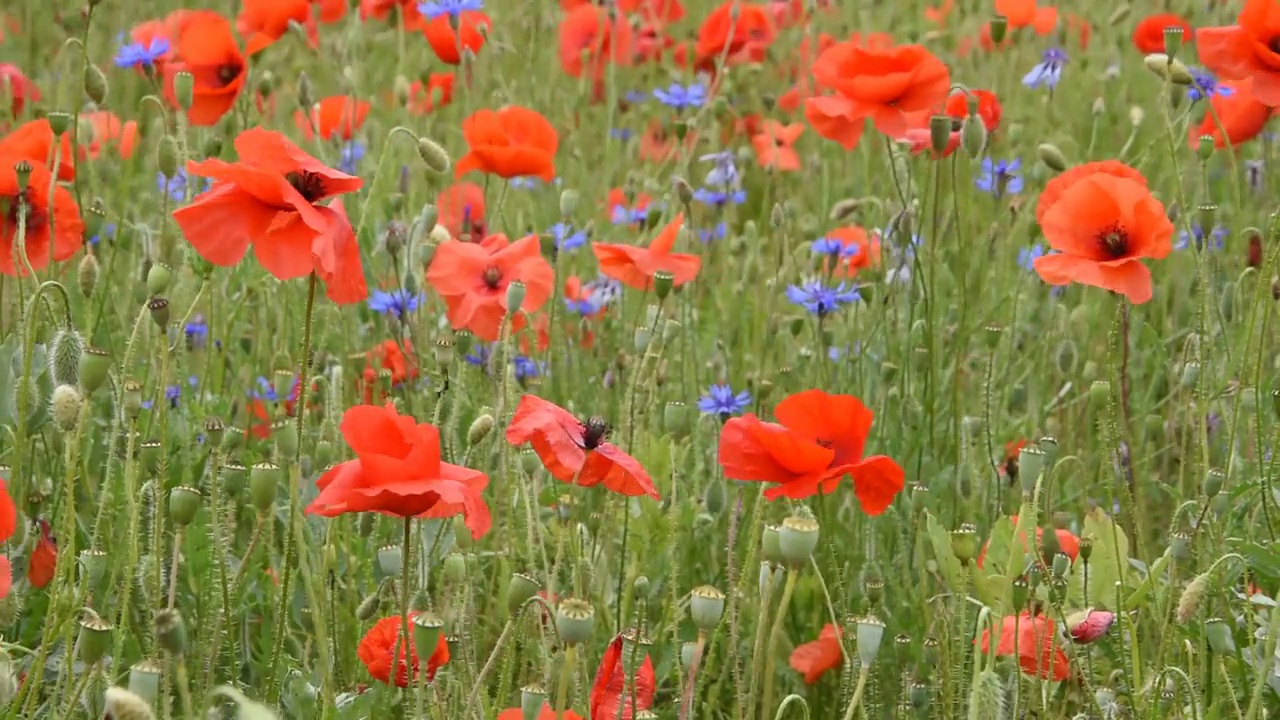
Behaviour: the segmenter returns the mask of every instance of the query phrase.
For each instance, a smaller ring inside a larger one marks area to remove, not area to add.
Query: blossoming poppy
[[[442,191],[437,197],[438,223],[448,230],[452,237],[459,240],[475,242],[487,237],[486,208],[483,188],[474,183],[464,182],[454,184]]]
[[[19,225],[23,223],[25,255],[33,268],[44,268],[50,261],[59,262],[69,259],[83,246],[84,225],[79,208],[71,192],[61,185],[53,184],[50,172],[44,164],[4,152],[4,143],[0,141],[0,275],[25,276],[29,269],[20,263],[15,252],[15,244],[19,238]],[[25,188],[20,185],[16,166],[25,162],[31,169]]]
[[[373,394],[379,371],[384,370],[388,372],[391,384],[395,386],[409,379],[418,377],[419,372],[412,358],[412,346],[409,340],[404,341],[405,347],[402,351],[400,343],[394,340],[386,340],[376,345],[366,355],[366,365],[361,378],[361,389],[365,404],[374,403]],[[378,401],[386,401],[385,396]]]
[[[728,479],[775,483],[764,495],[769,499],[784,498],[803,499],[820,491],[827,494],[835,490],[844,476],[853,477],[855,493],[865,513],[878,516],[889,506],[905,484],[905,472],[895,461],[885,455],[863,456],[874,415],[856,396],[832,395],[816,388],[791,395],[781,401],[773,411],[778,423],[764,422],[751,413],[728,420],[722,430],[719,443],[719,461]]]
[[[578,78],[588,71],[591,77],[601,78],[610,64],[621,66],[630,65],[633,59],[633,31],[626,17],[620,15],[611,17],[611,11],[592,4],[584,4],[567,13],[561,20],[559,28],[559,54],[562,70],[570,77]]]
[[[124,160],[132,157],[138,141],[138,129],[136,121],[123,122],[116,114],[109,111],[95,111],[80,114],[81,129],[87,130],[87,137],[79,137],[82,149],[91,158],[98,158],[108,147],[114,147]]]
[[[55,577],[57,557],[57,546],[48,521],[41,518],[38,523],[39,535],[35,545],[29,556],[28,561],[27,580],[33,588],[45,588]]]
[[[683,225],[683,213],[679,213],[646,247],[618,244],[594,243],[593,250],[597,258],[601,273],[635,289],[647,291],[652,288],[654,279],[658,272],[669,272],[673,275],[672,288],[679,287],[695,279],[701,267],[701,256],[672,252],[676,240]]]
[[[4,479],[0,477],[0,543],[6,542],[12,538],[17,528],[18,518],[16,506],[7,490],[7,485]],[[12,569],[7,555],[0,553],[0,599],[7,597],[12,588]]]
[[[418,15],[415,7],[416,22],[433,51],[442,62],[453,65],[461,64],[463,52],[478,54],[486,42],[486,37],[491,33],[492,23],[488,15],[480,10],[464,10],[456,16],[445,14],[428,20]]]
[[[395,683],[400,688],[409,687],[411,682],[415,682],[422,671],[412,629],[412,619],[419,613],[410,610],[407,619],[403,616],[382,617],[362,638],[357,649],[358,656],[372,677],[385,684],[390,684],[394,653]],[[450,656],[447,639],[442,633],[426,664],[425,673],[428,681],[433,679],[438,669],[449,662]],[[405,625],[409,625],[408,639],[405,643]]]
[[[908,128],[911,115],[942,106],[950,91],[950,76],[946,65],[923,46],[911,45],[886,48],[861,46],[850,40],[832,46],[822,53],[814,64],[813,75],[817,87],[835,94],[809,98],[805,104],[805,115],[818,134],[851,149],[857,145],[864,131],[865,121],[869,118],[876,129],[892,138],[902,137]]]
[[[507,179],[531,175],[550,183],[555,177],[554,161],[559,142],[558,133],[548,120],[538,112],[519,106],[507,106],[499,110],[481,109],[462,121],[462,132],[470,150],[457,162],[455,173],[459,177],[473,171],[488,173]]]
[[[1246,81],[1252,80],[1252,91],[1259,101],[1271,107],[1280,106],[1280,5],[1273,0],[1246,0],[1235,25],[1201,28],[1196,31],[1195,40],[1201,63],[1223,80],[1242,84]]]
[[[529,443],[549,473],[558,480],[588,488],[601,483],[610,491],[626,496],[647,495],[656,499],[661,499],[651,477],[637,460],[606,440],[608,425],[602,418],[594,417],[585,422],[580,421],[570,412],[548,401],[533,395],[523,395],[506,432],[506,439],[513,447]]]
[[[572,710],[565,709],[562,714],[553,709],[550,703],[544,703],[535,720],[584,720]],[[496,720],[523,720],[524,717],[522,708],[517,707],[503,710],[497,716]]]
[[[15,65],[7,63],[0,63],[0,90],[4,90],[8,97],[10,114],[14,117],[20,117],[27,102],[38,102],[41,98],[39,87],[32,81]]]
[[[714,71],[722,61],[727,65],[737,64],[741,62],[763,62],[766,48],[774,41],[775,32],[768,9],[759,4],[730,0],[719,5],[708,14],[699,28],[694,53],[694,62],[700,69]]]
[[[358,302],[368,296],[356,238],[340,201],[323,207],[319,202],[361,188],[362,180],[325,166],[278,133],[254,127],[241,133],[234,142],[240,161],[231,164],[218,159],[187,163],[187,171],[192,176],[213,178],[215,186],[172,214],[188,241],[203,258],[217,266],[235,266],[252,244],[259,263],[280,281],[298,278],[316,272],[326,283],[326,295],[336,303]]]
[[[1005,16],[1008,29],[1015,30],[1025,27],[1031,27],[1039,35],[1047,35],[1053,30],[1057,23],[1058,13],[1057,8],[1050,6],[1039,6],[1036,0],[996,0],[995,5],[996,14]]]
[[[71,133],[65,133],[60,137],[55,134],[48,120],[43,118],[26,122],[13,129],[0,140],[0,156],[22,159],[48,167],[55,159],[55,145],[57,146],[56,173],[59,182],[73,182],[76,176],[75,157],[72,150]]]
[[[633,677],[628,678],[623,653],[625,648],[624,637],[620,633],[608,646],[597,669],[589,699],[589,717],[595,720],[618,718],[633,720],[638,712],[653,707],[656,690],[656,676],[651,659],[646,652]]]
[[[1049,617],[1024,611],[1019,615],[1006,616],[1001,620],[995,652],[999,656],[1015,656],[1023,672],[1041,679],[1062,682],[1070,676],[1069,659],[1056,641],[1054,621]],[[982,652],[987,653],[990,647],[990,628],[986,628],[979,639]]]
[[[821,630],[816,640],[796,646],[790,656],[789,663],[792,669],[803,674],[805,683],[809,685],[815,684],[828,671],[840,668],[843,662],[840,636],[841,632],[835,625],[828,623]]]
[[[452,101],[452,93],[455,80],[455,75],[451,71],[446,73],[430,73],[425,80],[417,80],[410,84],[406,107],[412,114],[427,114],[449,105]]]
[[[781,172],[795,172],[801,169],[800,157],[793,147],[804,131],[804,125],[799,123],[783,124],[772,120],[765,122],[761,132],[753,135],[751,139],[758,163],[761,167]]]
[[[1274,110],[1258,100],[1252,90],[1253,83],[1245,82],[1233,86],[1226,83],[1218,84],[1219,92],[1212,93],[1209,98],[1210,109],[1206,110],[1201,122],[1188,129],[1188,144],[1193,149],[1198,148],[1201,137],[1208,136],[1213,140],[1215,148],[1238,147],[1258,137],[1271,119]]]
[[[502,321],[511,310],[529,314],[539,309],[553,293],[554,271],[541,255],[539,237],[530,235],[510,244],[504,236],[494,235],[481,244],[449,240],[438,247],[427,272],[427,281],[445,301],[450,322],[454,329],[468,329],[478,338],[490,342],[498,340]],[[508,308],[507,303],[509,285],[514,281],[522,282],[526,288],[520,308]]]
[[[824,271],[845,277],[851,277],[861,270],[878,266],[881,260],[881,241],[878,233],[868,233],[864,228],[854,225],[849,225],[835,228],[829,231],[815,244],[814,252],[820,251],[829,258],[824,264]],[[832,267],[829,259],[832,255],[837,258],[837,263]]]
[[[1142,304],[1152,297],[1151,271],[1141,262],[1143,258],[1160,259],[1171,253],[1174,228],[1160,202],[1153,197],[1140,173],[1114,160],[1078,166],[1056,177],[1049,182],[1038,203],[1036,215],[1049,246],[1059,252],[1036,258],[1032,264],[1042,278],[1051,285],[1065,285],[1072,282],[1104,288],[1125,295],[1131,303]]]
[[[340,20],[346,13],[346,0],[325,0],[321,3],[314,0],[243,0],[236,24],[237,30],[246,40],[245,55],[252,56],[278,41],[288,30],[292,22],[305,28],[311,49],[318,47],[318,31],[313,6],[319,5],[321,21],[328,23]]]
[[[309,114],[297,109],[294,116],[295,124],[306,139],[313,139],[315,133],[325,140],[334,139],[351,140],[354,134],[363,124],[371,108],[370,103],[356,100],[347,95],[327,97],[314,104]]]
[[[950,15],[954,8],[954,0],[943,0],[939,6],[933,7],[926,7],[924,12],[926,20],[938,26],[945,26]]]
[[[189,72],[193,77],[192,105],[187,112],[188,121],[195,126],[213,126],[230,110],[244,85],[247,75],[247,65],[228,20],[216,12],[209,10],[191,10],[176,12],[165,26],[171,46],[169,57],[162,64],[165,80],[165,97],[172,106],[179,106],[174,84],[177,72]]]
[[[339,464],[325,472],[318,480],[319,495],[306,509],[306,513],[331,517],[352,512],[374,512],[403,517],[450,517],[459,513],[475,538],[489,531],[491,522],[489,510],[481,494],[488,481],[485,473],[441,461],[439,430],[428,423],[418,423],[410,416],[400,415],[392,403],[382,407],[367,405],[354,406],[345,412],[339,428],[347,444],[356,455],[356,459]]]
[[[1175,13],[1157,13],[1145,17],[1137,23],[1132,35],[1132,40],[1136,48],[1144,54],[1162,53],[1165,49],[1165,31],[1169,28],[1176,28],[1182,30],[1184,41],[1193,41],[1192,27],[1185,19]]]

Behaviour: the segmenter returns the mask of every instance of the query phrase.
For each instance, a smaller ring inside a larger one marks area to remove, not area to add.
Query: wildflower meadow
[[[1236,719],[1280,718],[1280,171],[1273,115],[1280,104],[1280,0],[610,0],[36,0],[0,3],[0,720],[477,720]]]

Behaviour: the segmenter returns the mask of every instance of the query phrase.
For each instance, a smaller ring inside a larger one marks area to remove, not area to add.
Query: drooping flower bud
[[[541,583],[536,579],[528,575],[520,573],[513,573],[506,592],[506,605],[509,613],[515,613],[542,588]]]
[[[49,349],[49,367],[51,379],[55,385],[77,385],[79,378],[79,368],[84,349],[84,343],[79,333],[71,329],[60,329],[55,333],[50,342]]]
[[[451,165],[451,161],[447,152],[437,143],[424,137],[417,140],[417,151],[429,169],[439,174],[444,174],[449,172]]]

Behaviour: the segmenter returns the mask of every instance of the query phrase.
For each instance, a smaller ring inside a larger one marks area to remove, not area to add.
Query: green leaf
[[[1006,576],[1012,576],[1018,574],[1023,568],[1012,568],[1007,566],[1015,529],[1009,517],[1002,517],[991,529],[984,556],[983,568],[991,573]]]
[[[15,358],[17,354],[19,342],[18,335],[14,333],[0,347],[0,424],[12,424],[16,415],[16,393],[17,381],[15,373]]]
[[[1081,537],[1092,540],[1092,552],[1089,562],[1078,560],[1073,564],[1068,599],[1079,608],[1093,607],[1114,608],[1117,604],[1115,584],[1119,582],[1126,584],[1131,572],[1129,564],[1129,543],[1123,530],[1105,513],[1098,507],[1086,514]]]
[[[940,572],[947,583],[950,590],[957,591],[961,587],[962,569],[959,561],[955,556],[952,550],[950,532],[942,526],[933,514],[928,514],[926,528]]]
[[[1160,578],[1172,557],[1172,549],[1165,552],[1148,570],[1143,580],[1138,586],[1126,599],[1123,610],[1132,610],[1137,608],[1145,602],[1147,596]]]
[[[1011,582],[1010,578],[998,575],[983,575],[979,574],[974,576],[974,592],[983,603],[991,607],[998,617],[1010,613],[1012,607],[1011,594]]]

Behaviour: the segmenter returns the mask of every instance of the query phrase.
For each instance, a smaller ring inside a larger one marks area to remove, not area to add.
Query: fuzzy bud
[[[970,691],[968,720],[987,720],[991,718],[1000,718],[1006,715],[1006,706],[1004,686],[999,675],[991,670],[985,670],[978,673],[974,680]]]
[[[185,652],[187,645],[187,634],[184,620],[179,612],[171,607],[156,612],[153,623],[156,640],[160,646],[173,655],[180,656]]]
[[[1044,165],[1056,172],[1062,172],[1066,170],[1068,166],[1067,160],[1060,149],[1055,145],[1047,143],[1042,143],[1037,148],[1037,156]]]
[[[1179,623],[1186,624],[1197,612],[1209,588],[1210,582],[1210,573],[1206,572],[1196,576],[1186,587],[1179,598],[1176,608],[1175,617]]]
[[[59,329],[54,335],[50,342],[49,361],[49,368],[51,379],[55,385],[77,385],[79,376],[79,368],[84,349],[84,343],[79,333],[70,329]]]
[[[77,427],[81,410],[84,402],[83,397],[74,385],[65,384],[55,387],[52,393],[50,403],[50,415],[59,429],[65,432],[70,432]]]
[[[672,178],[672,184],[677,198],[682,205],[689,206],[692,202],[694,198],[694,191],[689,182],[682,177],[676,176]]]
[[[988,132],[980,117],[971,114],[964,122],[961,131],[961,146],[970,157],[975,159],[982,156],[986,150],[988,142]]]
[[[447,152],[438,144],[427,138],[420,138],[417,142],[418,153],[429,169],[439,174],[448,173],[451,166],[451,161]]]
[[[92,296],[101,272],[101,265],[93,252],[86,252],[78,265],[77,272],[77,284],[83,297],[88,298]]]
[[[938,114],[929,117],[929,130],[931,147],[934,153],[941,155],[946,149],[949,144],[952,130],[952,120],[951,116],[944,114]]]
[[[177,174],[181,163],[180,152],[176,139],[169,135],[165,135],[160,138],[157,148],[157,168],[167,178],[174,178]]]
[[[155,715],[149,702],[138,694],[122,688],[113,686],[108,688],[105,693],[104,704],[105,717],[111,720],[155,720]]]
[[[477,417],[471,424],[468,430],[467,439],[469,446],[474,446],[480,442],[489,435],[495,425],[495,421],[492,415],[486,413]]]
[[[1194,83],[1194,78],[1187,66],[1182,62],[1163,53],[1154,53],[1144,57],[1144,63],[1147,68],[1159,77],[1176,85],[1189,86]]]
[[[102,105],[106,100],[108,93],[108,86],[107,79],[102,70],[92,63],[86,63],[83,77],[84,89],[87,96],[97,105]]]

